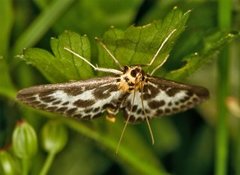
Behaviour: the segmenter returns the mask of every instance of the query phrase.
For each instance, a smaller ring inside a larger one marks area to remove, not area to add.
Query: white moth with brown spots
[[[95,70],[115,74],[115,76],[96,78],[80,81],[56,84],[43,85],[27,88],[19,91],[16,98],[24,103],[35,108],[57,113],[70,117],[81,119],[91,119],[95,118],[105,111],[109,119],[113,120],[119,110],[123,110],[126,118],[126,123],[121,134],[117,148],[118,149],[126,127],[129,122],[146,121],[148,125],[153,144],[154,140],[149,121],[150,118],[174,114],[192,108],[203,101],[209,98],[209,93],[206,88],[184,84],[152,76],[155,71],[163,65],[167,58],[149,74],[148,74],[143,71],[141,66],[122,66],[118,61],[111,53],[104,44],[100,42],[100,43],[111,57],[118,66],[119,64],[120,70],[105,68],[100,68],[93,65],[86,59],[68,48],[64,49],[80,58],[88,64]],[[169,38],[173,35],[176,30],[175,28],[163,42],[148,65],[149,67],[154,62],[160,51]]]

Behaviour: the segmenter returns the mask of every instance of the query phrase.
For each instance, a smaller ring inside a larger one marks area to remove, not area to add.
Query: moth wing
[[[17,95],[17,99],[30,106],[34,108],[41,109],[47,111],[61,114],[67,116],[83,119],[91,119],[95,117],[99,114],[103,112],[109,107],[113,108],[117,108],[117,102],[122,93],[118,90],[118,86],[117,77],[101,77],[103,78],[98,78],[81,81],[72,82],[66,83],[44,85],[36,86],[24,89],[19,91]]]
[[[123,105],[126,117],[130,117],[130,122],[140,121],[146,119],[146,117],[151,118],[159,116],[169,115],[187,110],[195,106],[205,100],[209,98],[209,93],[207,89],[203,87],[184,84],[156,77],[147,77],[147,84],[146,82],[142,91],[136,91],[134,101],[133,100],[134,94],[129,95],[125,101],[124,105]]]

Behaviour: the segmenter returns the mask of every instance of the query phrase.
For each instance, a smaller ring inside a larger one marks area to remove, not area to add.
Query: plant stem
[[[229,49],[225,48],[221,54],[220,54],[218,62],[218,78],[217,95],[218,99],[217,100],[218,118],[217,122],[216,143],[216,155],[215,174],[218,175],[224,175],[227,173],[228,145],[228,127],[227,129],[228,124],[227,120],[228,114],[226,104],[226,99],[228,95],[229,87]],[[224,31],[229,30],[231,23],[231,1],[227,0],[219,0],[218,16],[219,26],[222,31]]]
[[[27,158],[23,158],[22,161],[22,174],[24,175],[28,175],[29,169],[29,159]]]
[[[225,49],[221,54],[218,67],[218,73],[219,77],[218,84],[218,90],[217,95],[218,93],[217,105],[218,113],[216,143],[216,167],[215,171],[216,175],[225,175],[227,170],[227,165],[228,151],[228,141],[227,143],[228,138],[227,117],[228,116],[227,109],[225,105],[225,100],[228,94],[228,83],[229,85],[228,78],[228,59],[226,59],[228,55],[228,51]]]
[[[235,159],[235,163],[234,165],[235,167],[236,175],[240,175],[240,169],[239,165],[240,159],[240,139],[239,137],[235,138],[237,139],[236,142],[235,148],[236,152],[235,157],[236,155]],[[237,136],[239,136],[240,134],[240,121],[238,118],[238,126],[237,130],[238,128],[237,132],[238,130]]]
[[[240,120],[238,117],[238,124],[236,142],[235,148],[236,152],[235,163],[235,169],[236,175],[240,175],[240,168],[239,164],[240,160],[240,136],[239,138],[240,132]],[[238,96],[238,100],[239,104],[237,105],[240,105],[240,76],[238,76],[238,89],[239,87]],[[238,50],[236,50],[237,55],[240,55],[240,51]],[[238,61],[238,67],[240,67],[240,61]],[[237,48],[239,47],[237,44]],[[239,73],[239,70],[238,71]]]
[[[47,171],[48,172],[51,165],[53,161],[56,154],[52,152],[51,151],[48,155],[48,156],[40,173],[40,175],[47,175]]]

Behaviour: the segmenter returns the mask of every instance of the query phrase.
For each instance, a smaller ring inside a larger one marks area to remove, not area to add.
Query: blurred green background
[[[29,173],[38,175],[48,155],[41,145],[41,132],[44,125],[54,119],[59,119],[63,125],[67,126],[68,140],[64,148],[57,154],[50,167],[49,174],[88,175],[102,174],[106,175],[137,174],[180,174],[185,175],[240,174],[240,131],[239,82],[240,78],[239,73],[239,42],[237,32],[239,28],[240,2],[236,1],[232,2],[228,0],[211,1],[205,0],[180,1],[172,0],[167,1],[149,0],[28,0],[13,1],[9,0],[0,0],[0,118],[0,164],[1,162],[1,153],[6,151],[13,157],[14,161],[19,162],[12,150],[12,134],[18,120],[24,119],[34,127],[39,141],[37,154],[32,158]],[[45,49],[51,52],[50,40],[52,36],[56,38],[66,30],[74,31],[82,35],[86,34],[90,40],[91,46],[91,58],[97,62],[98,55],[96,43],[93,37],[103,38],[104,33],[112,26],[124,30],[132,25],[142,25],[150,23],[155,20],[162,20],[175,6],[184,13],[191,10],[185,30],[174,44],[166,65],[166,71],[178,69],[184,66],[184,57],[198,51],[203,52],[209,48],[213,42],[219,43],[223,42],[217,51],[206,56],[210,57],[197,71],[190,75],[177,78],[184,82],[203,86],[209,89],[211,96],[210,100],[194,109],[169,117],[158,118],[151,121],[156,143],[152,146],[146,124],[129,125],[126,132],[118,154],[114,153],[124,121],[120,113],[116,123],[109,123],[104,117],[91,121],[75,121],[28,108],[17,102],[15,98],[17,91],[21,88],[39,84],[45,84],[49,83],[42,73],[21,58],[23,49],[34,47]],[[234,41],[226,39],[230,32],[236,36]]]

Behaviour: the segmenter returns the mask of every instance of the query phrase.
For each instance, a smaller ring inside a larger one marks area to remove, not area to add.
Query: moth
[[[153,76],[154,72],[164,64],[168,57],[165,57],[164,61],[159,65],[150,73],[145,73],[142,68],[143,67],[138,65],[132,66],[122,66],[106,46],[106,45],[100,42],[101,45],[120,68],[120,70],[108,68],[103,68],[95,66],[85,58],[68,48],[63,48],[67,51],[80,58],[87,64],[91,66],[94,70],[113,74],[113,76],[109,76],[71,82],[55,84],[42,85],[26,88],[19,91],[17,95],[17,99],[31,107],[47,111],[61,114],[73,118],[90,120],[95,118],[106,112],[108,118],[114,121],[115,117],[119,110],[123,110],[126,121],[118,144],[117,151],[128,123],[142,121],[146,121],[151,135],[152,143],[155,143],[149,121],[152,117],[159,117],[169,115],[187,110],[195,106],[205,100],[209,98],[209,93],[207,89],[203,87],[184,84],[169,80]],[[168,35],[161,44],[157,51],[147,66],[151,66],[157,57],[164,45],[177,29],[173,29]]]

